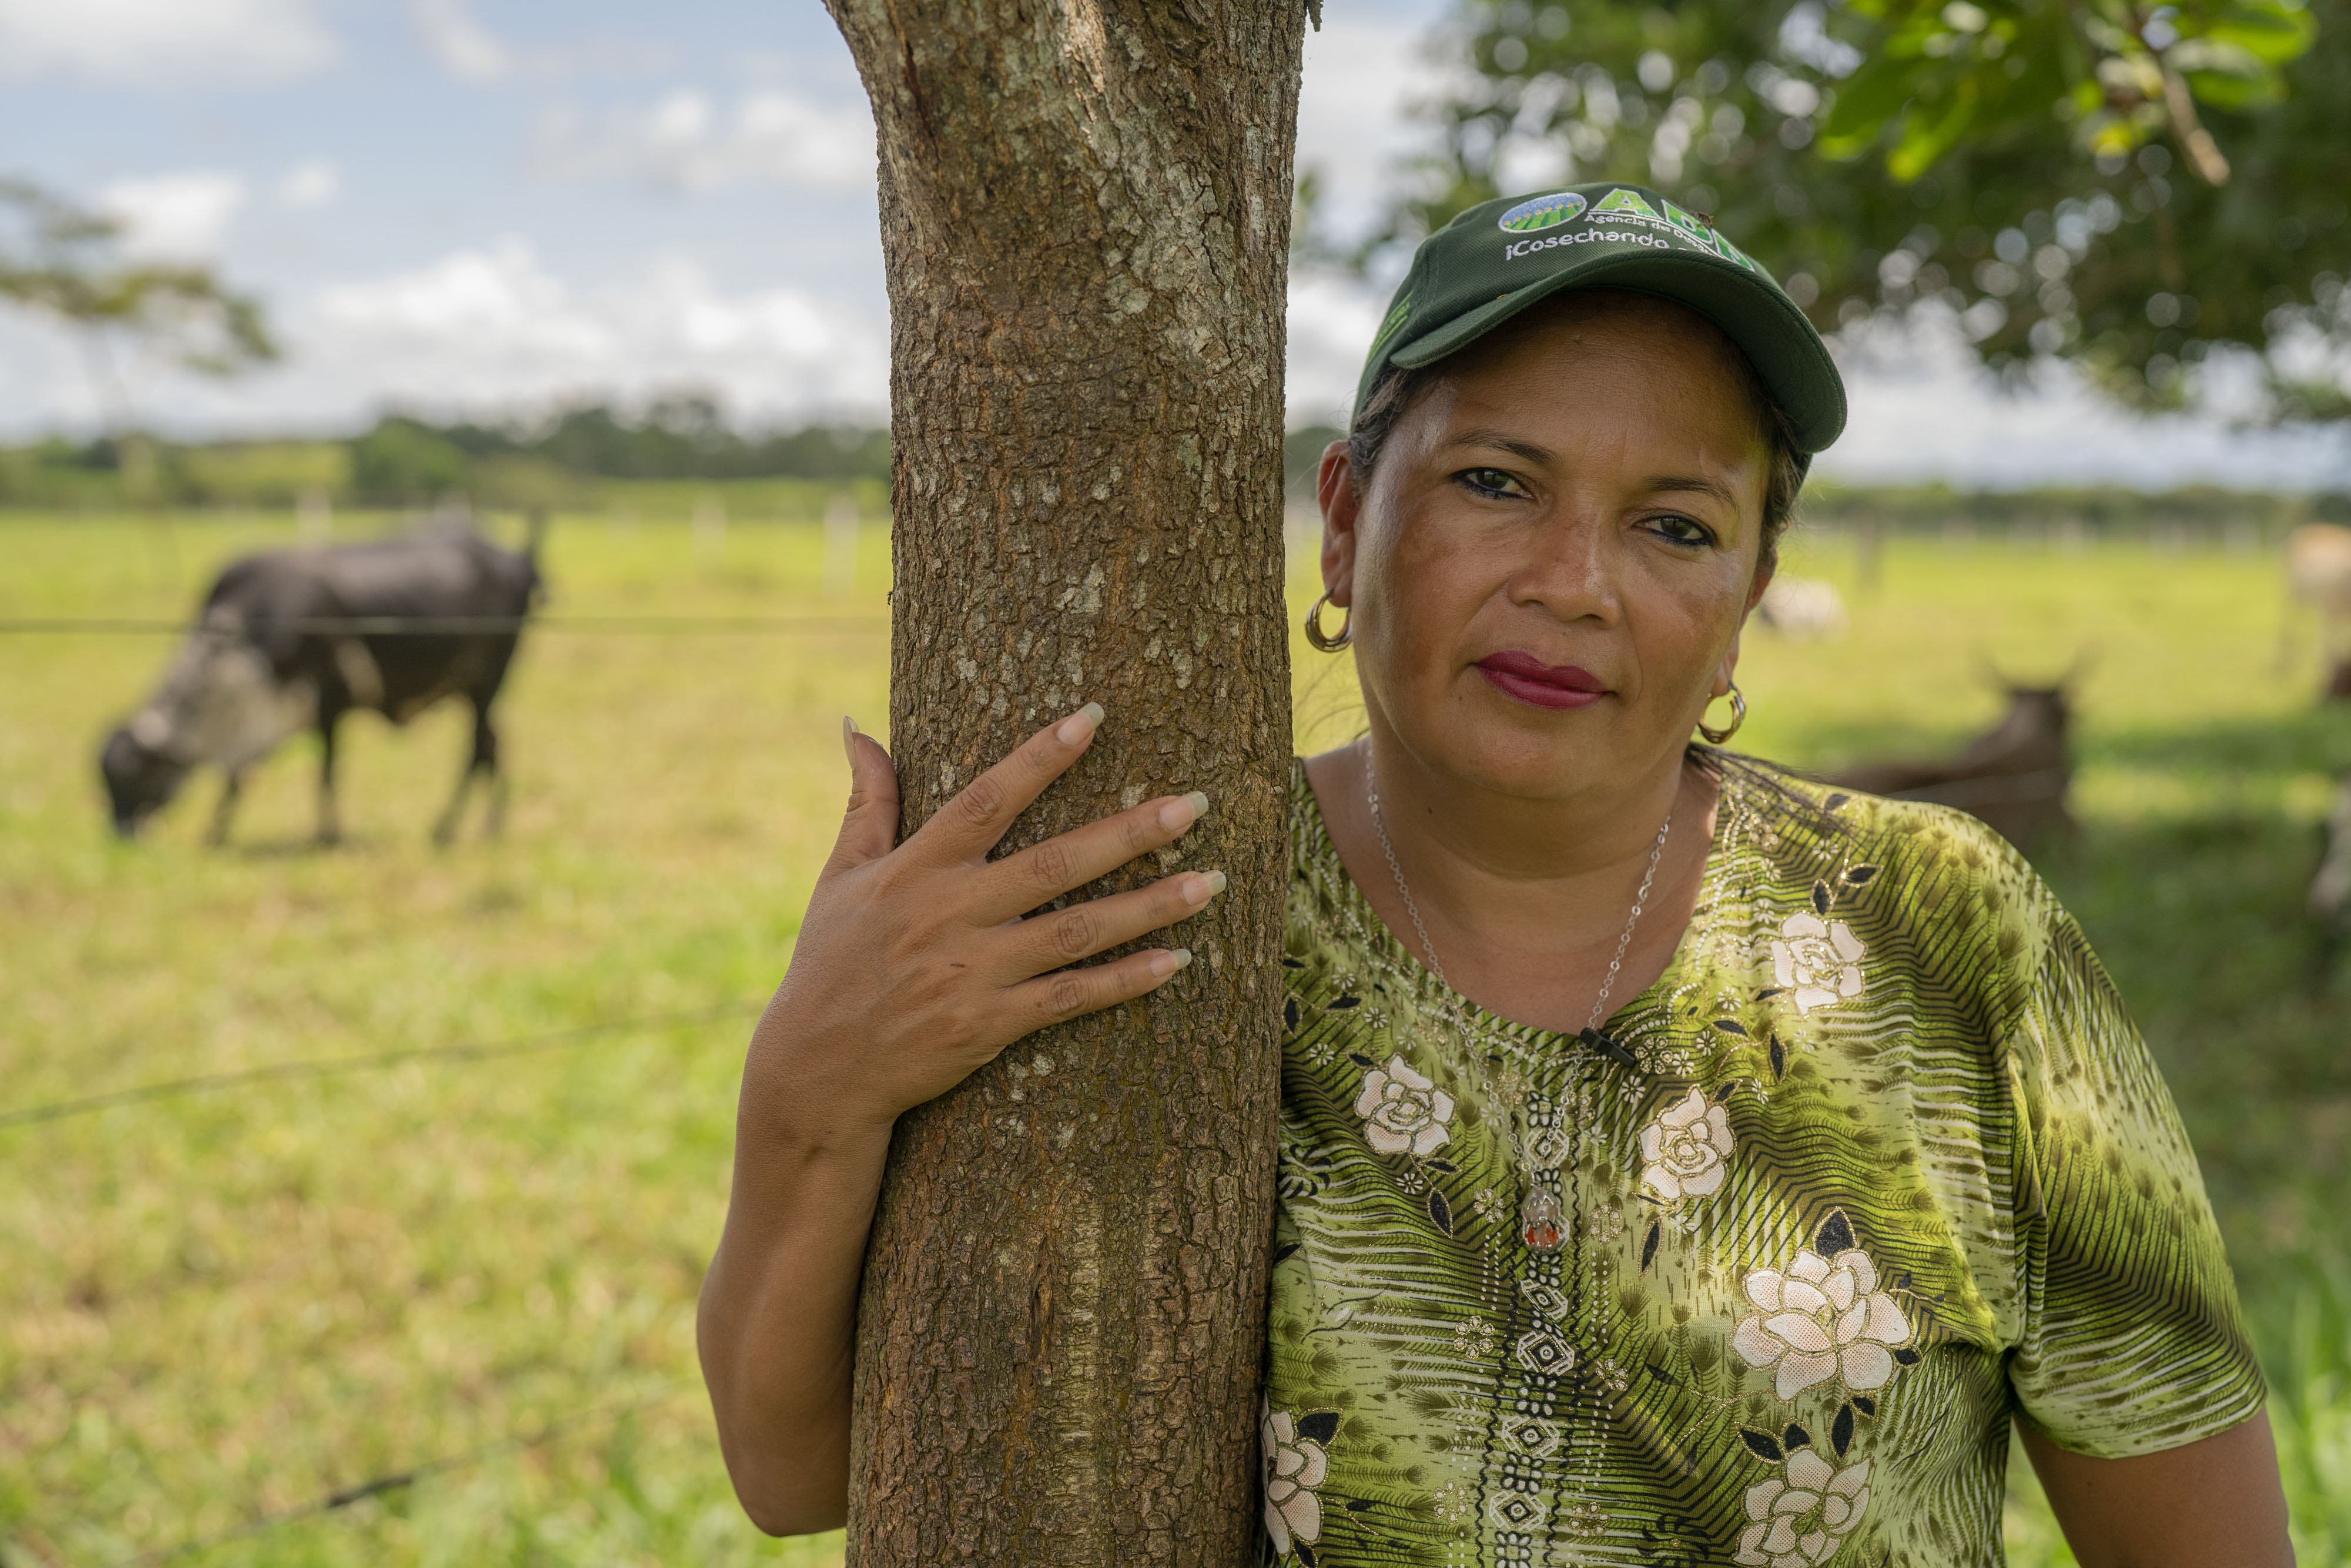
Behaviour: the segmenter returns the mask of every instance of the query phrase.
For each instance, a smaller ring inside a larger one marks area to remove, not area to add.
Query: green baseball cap
[[[1421,243],[1375,337],[1357,392],[1359,409],[1386,367],[1419,368],[1454,353],[1541,300],[1565,289],[1604,287],[1650,295],[1681,303],[1713,323],[1746,355],[1770,393],[1792,419],[1803,455],[1830,446],[1844,428],[1847,409],[1842,379],[1817,330],[1766,270],[1701,219],[1645,185],[1596,182],[1534,196],[1498,199],[1469,208]]]

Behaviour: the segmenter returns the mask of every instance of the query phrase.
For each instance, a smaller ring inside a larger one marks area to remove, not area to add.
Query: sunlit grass
[[[740,1021],[666,1027],[470,1065],[434,1062],[157,1102],[0,1134],[0,1561],[103,1565],[589,1411],[606,1414],[529,1451],[500,1453],[323,1516],[190,1556],[191,1564],[822,1563],[839,1542],[768,1543],[734,1508],[693,1375],[691,1303],[724,1201]],[[846,596],[828,592],[820,529],[743,523],[698,543],[686,522],[559,517],[546,549],[558,613],[866,615],[871,624],[813,634],[534,635],[502,704],[515,797],[506,840],[434,852],[424,838],[464,750],[457,715],[351,725],[343,775],[347,848],[312,852],[311,753],[299,744],[258,774],[227,852],[200,847],[209,780],[130,848],[102,832],[94,747],[161,670],[169,640],[45,635],[0,642],[0,1110],[256,1064],[534,1033],[762,997],[779,974],[842,798],[839,716],[886,720],[886,539],[871,527]],[[1868,593],[1844,542],[1798,541],[1789,569],[1840,581],[1854,614],[1844,639],[1803,646],[1751,638],[1741,676],[1755,712],[1740,744],[1806,766],[1953,743],[1998,710],[1978,664],[2043,676],[2092,653],[2080,693],[2084,838],[2045,862],[2135,1005],[2198,1136],[2279,1397],[2276,1412],[2305,1564],[2351,1555],[2351,1222],[2342,1212],[2351,1128],[2351,998],[2320,975],[2300,905],[2330,776],[2351,767],[2351,718],[2312,705],[2310,672],[2277,675],[2278,570],[2266,557],[1896,543]],[[226,557],[293,538],[289,516],[228,523],[0,518],[0,615],[180,616]],[[1343,739],[1360,722],[1351,671],[1293,637],[1301,747]],[[2017,1563],[2066,1560],[2025,1486],[2011,1529]],[[1311,600],[1311,563],[1293,559],[1293,614]]]

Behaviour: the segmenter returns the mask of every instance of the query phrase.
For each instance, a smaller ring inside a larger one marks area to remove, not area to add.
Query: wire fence
[[[737,616],[708,615],[683,616],[609,615],[543,616],[316,616],[246,618],[216,627],[181,619],[104,617],[0,618],[0,635],[183,635],[208,630],[234,635],[275,632],[332,635],[456,635],[536,632],[598,634],[794,633],[832,632],[886,632],[886,616],[864,615]]]
[[[562,1048],[601,1037],[752,1015],[763,1009],[765,1001],[741,1000],[705,1009],[623,1019],[613,1019],[512,1040],[400,1049],[350,1057],[310,1059],[170,1080],[0,1113],[0,1131],[57,1121],[115,1107],[193,1094],[240,1089],[296,1080],[374,1071],[419,1061],[475,1061]]]
[[[152,1550],[110,1564],[109,1568],[152,1568],[344,1510],[362,1501],[414,1486],[420,1481],[474,1467],[504,1455],[536,1450],[588,1428],[614,1423],[684,1394],[692,1385],[680,1380],[636,1399],[592,1407],[544,1426],[533,1433],[510,1436],[329,1491],[302,1504],[256,1516],[222,1531]]]
[[[739,1000],[701,1009],[615,1019],[509,1040],[401,1049],[350,1057],[310,1059],[167,1081],[0,1113],[0,1131],[47,1123],[115,1107],[192,1094],[250,1088],[295,1080],[378,1070],[413,1061],[471,1062],[568,1047],[602,1037],[751,1016],[764,1009],[764,1001]],[[122,1560],[111,1568],[149,1568],[332,1513],[437,1476],[475,1466],[505,1454],[538,1449],[589,1427],[615,1422],[686,1393],[690,1384],[677,1380],[634,1400],[595,1406],[538,1427],[334,1490],[296,1506],[255,1516],[225,1531],[189,1539]]]
[[[785,615],[371,615],[254,617],[215,627],[182,617],[0,617],[0,637],[181,637],[209,630],[240,637],[275,632],[339,636],[468,636],[549,632],[589,636],[887,634],[888,615],[869,612]],[[0,1111],[0,1132],[18,1131],[119,1108],[198,1095],[256,1090],[293,1082],[382,1071],[413,1062],[472,1063],[566,1049],[612,1037],[755,1016],[765,1000],[739,999],[703,1008],[601,1021],[510,1039],[402,1048],[348,1056],[311,1058],[161,1081]],[[309,1521],[335,1515],[360,1504],[507,1455],[537,1450],[594,1428],[611,1426],[685,1394],[692,1385],[676,1380],[639,1397],[591,1406],[543,1425],[335,1489],[297,1505],[258,1514],[216,1532],[189,1538],[120,1560],[113,1568],[135,1568],[176,1562]]]

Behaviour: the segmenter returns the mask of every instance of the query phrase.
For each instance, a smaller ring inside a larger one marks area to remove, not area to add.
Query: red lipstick
[[[1537,706],[1556,711],[1580,709],[1597,702],[1608,690],[1599,678],[1577,665],[1552,665],[1521,650],[1508,650],[1479,661],[1478,666],[1489,681],[1505,695]]]

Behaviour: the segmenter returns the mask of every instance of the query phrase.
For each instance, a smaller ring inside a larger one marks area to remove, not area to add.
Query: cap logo
[[[1510,207],[1499,218],[1499,227],[1508,232],[1523,233],[1544,229],[1573,220],[1583,212],[1587,204],[1585,196],[1572,191],[1532,198]]]
[[[1704,222],[1669,201],[1664,203],[1664,214],[1667,221],[1696,243],[1711,248],[1714,241],[1713,230]]]
[[[1653,219],[1657,215],[1635,191],[1621,187],[1610,192],[1593,209],[1595,213],[1623,213]]]

